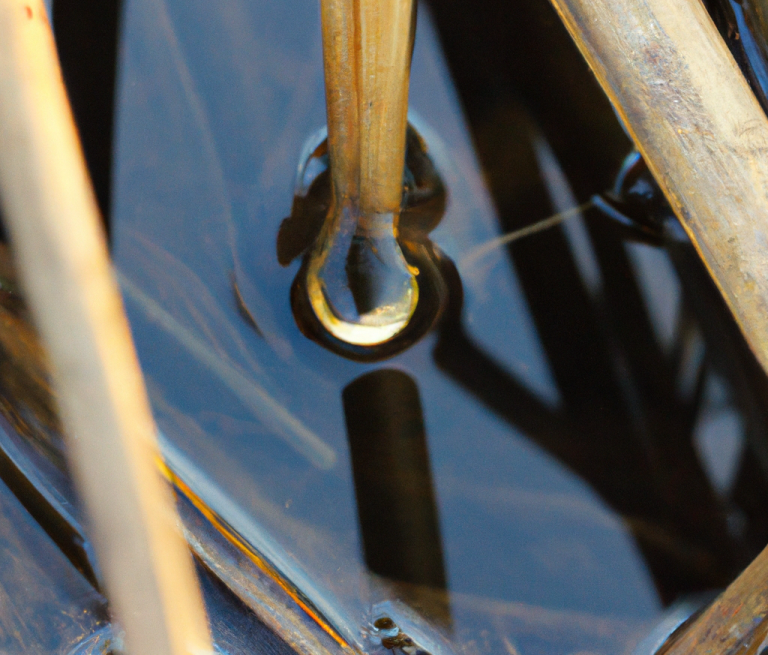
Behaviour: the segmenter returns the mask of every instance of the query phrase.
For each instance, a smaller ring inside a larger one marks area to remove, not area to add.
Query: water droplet
[[[381,617],[374,622],[374,627],[376,630],[377,636],[383,640],[396,638],[400,633],[400,629],[390,617]]]
[[[404,329],[413,315],[419,299],[418,270],[407,263],[397,239],[398,213],[360,213],[352,202],[345,202],[340,206],[326,223],[316,247],[310,258],[307,274],[307,291],[312,309],[324,328],[337,339],[349,344],[369,346],[389,341]]]
[[[431,329],[446,306],[449,291],[442,273],[452,267],[447,258],[429,239],[429,233],[439,224],[446,207],[446,189],[420,135],[409,126],[400,206],[393,211],[375,210],[363,204],[359,195],[343,195],[331,173],[329,151],[324,132],[318,132],[305,145],[298,173],[290,216],[281,223],[277,238],[277,256],[281,265],[286,266],[303,254],[304,259],[291,288],[291,306],[298,326],[304,334],[335,353],[359,361],[377,361],[393,356],[411,345]]]

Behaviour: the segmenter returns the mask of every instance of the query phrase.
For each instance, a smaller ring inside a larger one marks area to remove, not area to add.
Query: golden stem
[[[413,37],[413,0],[321,0],[329,145],[333,186],[339,202],[350,200],[358,207],[361,215],[399,213],[401,201],[407,119],[409,79]]]

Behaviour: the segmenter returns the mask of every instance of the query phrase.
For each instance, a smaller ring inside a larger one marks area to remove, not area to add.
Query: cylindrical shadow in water
[[[361,533],[366,563],[372,572],[395,581],[444,589],[446,585],[441,539],[421,405],[417,386],[410,376],[398,370],[382,369],[364,375],[350,383],[343,391],[343,401],[351,455]]]

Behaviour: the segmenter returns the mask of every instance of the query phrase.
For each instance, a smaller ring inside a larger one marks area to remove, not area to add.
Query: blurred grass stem
[[[0,0],[0,195],[23,290],[50,359],[59,409],[67,437],[68,456],[78,490],[84,501],[111,608],[126,633],[126,646],[132,654],[182,655],[212,653],[206,615],[190,555],[182,535],[171,491],[159,474],[155,427],[118,288],[111,267],[96,203],[68,103],[45,6],[41,0]]]

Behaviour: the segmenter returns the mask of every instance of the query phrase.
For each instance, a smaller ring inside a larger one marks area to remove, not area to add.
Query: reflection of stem
[[[231,283],[237,306],[238,312],[254,330],[259,336],[263,338],[264,334],[259,326],[257,321],[248,307],[242,295],[234,272],[232,272],[230,276]]]
[[[220,379],[273,433],[281,438],[296,451],[305,457],[316,467],[324,470],[329,469],[335,464],[337,456],[334,450],[275,399],[262,387],[216,353],[125,276],[120,276],[120,284],[127,295],[141,306],[147,316],[175,338],[177,342]]]
[[[591,200],[585,203],[536,222],[532,224],[488,241],[476,247],[460,260],[459,265],[462,269],[467,269],[474,265],[478,260],[497,249],[510,243],[533,234],[555,226],[568,219],[577,216],[593,206],[593,201]]]

